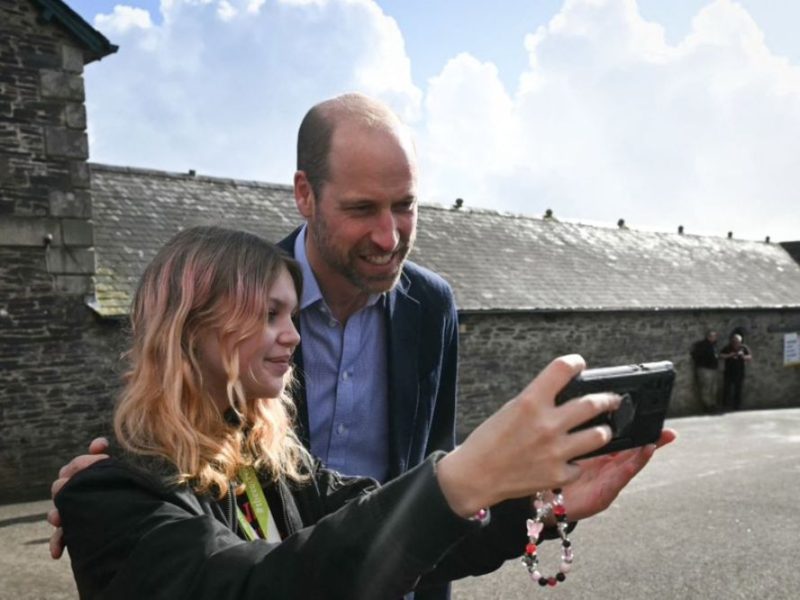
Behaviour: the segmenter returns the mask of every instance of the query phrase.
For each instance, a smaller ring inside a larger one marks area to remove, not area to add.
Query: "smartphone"
[[[573,431],[604,424],[610,426],[612,433],[612,440],[602,448],[577,458],[584,458],[637,447],[656,442],[660,436],[672,394],[675,375],[673,364],[669,361],[646,363],[584,370],[567,384],[556,397],[556,404],[562,404],[571,399],[592,393],[611,392],[621,395],[622,401],[618,409],[598,416],[577,427]]]

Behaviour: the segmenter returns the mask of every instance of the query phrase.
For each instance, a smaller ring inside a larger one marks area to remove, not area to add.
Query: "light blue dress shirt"
[[[385,483],[389,475],[387,339],[385,316],[385,294],[371,294],[366,305],[350,317],[343,327],[333,316],[323,297],[306,255],[305,240],[307,229],[305,225],[295,241],[294,254],[303,272],[303,289],[300,304],[300,330],[306,394],[308,409],[311,452],[329,467],[348,475],[367,475]]]

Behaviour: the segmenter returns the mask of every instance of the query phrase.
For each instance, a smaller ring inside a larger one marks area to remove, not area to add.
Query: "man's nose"
[[[371,241],[384,252],[391,252],[395,250],[398,244],[400,237],[395,217],[391,211],[384,211],[378,217],[374,227],[371,233]]]

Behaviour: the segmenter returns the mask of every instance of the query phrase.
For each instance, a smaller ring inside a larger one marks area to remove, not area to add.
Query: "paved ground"
[[[457,582],[453,600],[528,599],[537,596],[559,599],[601,599],[660,600],[676,598],[793,600],[800,597],[800,519],[797,515],[797,500],[800,496],[800,409],[677,419],[669,423],[681,433],[678,441],[658,454],[646,471],[636,479],[607,513],[581,524],[572,536],[576,547],[576,568],[562,588],[541,590],[531,584],[518,561],[511,561],[493,575]],[[47,554],[48,525],[41,520],[50,503],[42,502],[0,506],[0,600],[73,599],[76,595],[67,558],[53,562]],[[556,558],[544,549],[542,560],[546,565]]]

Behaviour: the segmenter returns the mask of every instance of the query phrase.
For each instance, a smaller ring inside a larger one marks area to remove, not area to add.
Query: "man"
[[[691,352],[694,364],[696,381],[701,402],[706,411],[713,414],[719,412],[718,393],[718,369],[719,355],[716,344],[718,336],[716,331],[708,330],[704,338],[693,345]]]
[[[741,407],[743,386],[745,375],[745,363],[752,360],[752,355],[748,347],[744,345],[742,335],[735,333],[731,336],[729,344],[722,349],[720,357],[725,360],[723,384],[723,408],[736,411]]]
[[[300,320],[302,343],[296,357],[304,385],[294,394],[299,408],[301,432],[315,454],[331,467],[349,474],[370,475],[381,481],[399,475],[435,449],[450,449],[454,446],[457,345],[457,318],[451,289],[440,277],[406,260],[415,238],[417,215],[417,166],[410,133],[386,106],[365,96],[350,93],[314,106],[302,121],[298,137],[298,166],[293,181],[297,208],[307,223],[279,244],[301,263],[305,277]]]
[[[417,165],[411,134],[390,109],[378,101],[359,94],[347,94],[315,105],[302,121],[298,137],[298,161],[294,181],[295,201],[307,223],[279,244],[301,264],[305,280],[298,321],[303,343],[295,353],[299,386],[293,393],[298,407],[298,432],[313,454],[329,466],[346,474],[371,476],[383,482],[418,464],[434,450],[450,450],[454,447],[457,352],[457,316],[452,292],[445,280],[405,259],[414,244],[417,219]],[[416,594],[418,598],[448,598],[448,586]],[[54,557],[61,554],[60,540],[53,539],[50,546]],[[103,445],[93,445],[90,450],[105,450]],[[69,465],[59,477],[70,474]]]

